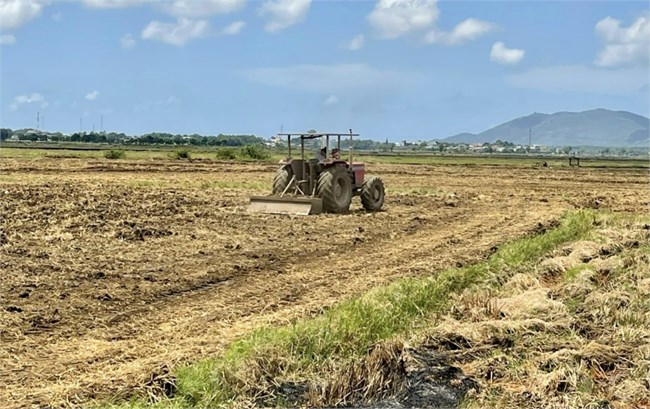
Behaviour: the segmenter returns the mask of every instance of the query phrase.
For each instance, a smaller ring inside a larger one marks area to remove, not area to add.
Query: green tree
[[[13,133],[11,129],[7,128],[1,128],[0,131],[0,141],[4,141],[5,140],[10,139]]]
[[[240,156],[243,158],[256,159],[254,160],[266,159],[270,157],[270,156],[262,146],[258,145],[246,145],[240,149]]]

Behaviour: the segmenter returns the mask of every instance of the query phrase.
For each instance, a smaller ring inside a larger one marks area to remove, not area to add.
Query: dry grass
[[[394,337],[411,333],[424,325],[431,317],[453,305],[453,295],[484,282],[500,271],[522,269],[558,245],[581,237],[593,227],[593,215],[589,212],[580,212],[567,217],[558,230],[552,230],[541,236],[529,237],[504,245],[485,262],[458,269],[447,270],[433,277],[403,280],[384,288],[378,288],[357,299],[342,303],[318,318],[279,328],[265,328],[229,346],[222,356],[183,368],[176,372],[176,391],[172,404],[184,403],[189,406],[229,406],[250,403],[274,406],[293,402],[321,406],[365,403],[395,394],[401,387],[400,355],[403,348],[388,341]],[[541,288],[534,288],[515,296],[501,298],[487,308],[498,314],[511,314],[522,317],[555,309],[559,318],[565,310],[545,301],[548,292]],[[475,339],[480,342],[486,330],[512,331],[495,321],[492,327],[476,328],[476,334],[464,334],[448,341]],[[540,301],[531,309],[524,305],[522,296],[530,298],[533,293]],[[481,294],[470,300],[474,306],[482,307],[488,295]],[[521,327],[537,327],[539,322],[522,322]]]
[[[128,159],[113,161],[100,158],[65,158],[3,159],[0,163],[0,288],[0,366],[4,372],[0,402],[14,402],[16,406],[85,406],[94,399],[121,398],[138,393],[159,398],[174,380],[177,367],[222,353],[227,346],[262,326],[278,326],[316,315],[345,300],[400,278],[426,276],[456,265],[466,266],[481,260],[507,238],[522,237],[539,223],[539,232],[566,211],[601,196],[619,211],[638,210],[647,200],[647,193],[638,187],[647,184],[646,170],[593,170],[492,167],[377,165],[368,169],[383,176],[388,189],[386,212],[368,216],[356,202],[350,215],[302,218],[250,215],[244,211],[250,194],[266,192],[276,166],[271,163],[223,163],[198,158],[198,153],[190,160],[144,159],[129,152]],[[498,318],[498,305],[488,300],[489,313]],[[595,276],[596,282],[615,279],[615,274]],[[408,192],[390,195],[393,187],[405,188]],[[629,330],[620,336],[636,337]],[[514,294],[498,294],[500,299]],[[477,320],[482,319],[477,305]]]
[[[600,220],[603,226],[592,235],[591,240],[578,242],[557,251],[558,255],[540,263],[539,267],[514,274],[502,287],[489,290],[472,288],[456,299],[448,315],[429,331],[425,344],[436,346],[440,351],[456,357],[453,361],[480,382],[480,392],[464,403],[469,408],[496,407],[541,407],[556,408],[589,407],[638,408],[650,406],[650,299],[647,294],[647,284],[650,276],[649,249],[647,245],[648,232],[634,216],[611,215]],[[449,351],[450,339],[454,342],[454,349]],[[612,248],[617,248],[616,255],[612,255]],[[555,280],[547,280],[550,273]]]

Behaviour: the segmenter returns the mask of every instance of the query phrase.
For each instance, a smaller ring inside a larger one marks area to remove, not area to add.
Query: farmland
[[[161,158],[143,158],[112,161],[95,157],[3,157],[0,166],[0,289],[0,369],[3,379],[0,406],[67,406],[116,397],[127,397],[155,386],[157,377],[183,365],[213,356],[260,326],[286,324],[302,318],[315,316],[347,299],[402,278],[434,275],[441,270],[481,262],[503,242],[545,230],[569,211],[586,209],[642,214],[648,205],[648,168],[620,167],[572,168],[553,163],[547,168],[532,162],[462,165],[452,162],[411,164],[369,160],[368,174],[381,175],[388,189],[385,212],[366,214],[355,200],[350,214],[301,217],[247,214],[248,196],[268,193],[276,164],[268,162],[222,162],[204,158],[192,161]]]

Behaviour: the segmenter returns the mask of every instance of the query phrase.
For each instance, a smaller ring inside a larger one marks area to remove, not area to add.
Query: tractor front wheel
[[[330,213],[343,213],[348,212],[352,197],[352,180],[346,168],[334,166],[326,169],[320,173],[317,186],[318,196],[323,200],[323,211]]]
[[[276,173],[273,180],[273,189],[272,194],[282,194],[289,184],[292,178],[293,174],[292,170],[290,165],[285,165],[280,168]]]
[[[365,209],[369,211],[379,211],[383,207],[385,194],[383,181],[378,177],[375,176],[368,179],[363,184],[360,195],[362,204]]]

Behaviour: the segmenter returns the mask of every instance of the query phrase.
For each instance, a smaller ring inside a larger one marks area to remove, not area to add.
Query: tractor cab
[[[380,210],[384,201],[384,187],[381,179],[376,177],[365,180],[365,164],[353,162],[353,152],[352,147],[353,137],[357,136],[351,129],[349,133],[282,133],[277,136],[287,137],[288,156],[280,162],[280,167],[274,176],[272,196],[263,197],[257,196],[251,198],[250,211],[270,213],[293,214],[317,214],[322,212],[335,213],[344,213],[348,211],[353,196],[361,196],[363,207],[370,211]],[[316,157],[306,159],[306,145],[313,146],[313,140],[320,140]],[[347,160],[343,159],[341,148],[341,136],[349,137]],[[300,142],[299,158],[292,158],[292,137]]]

